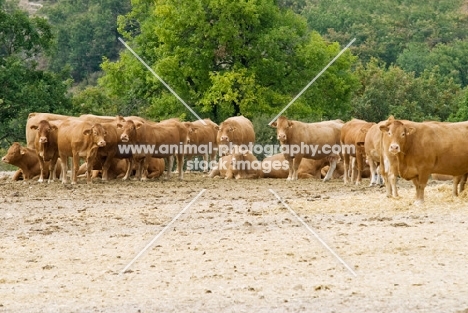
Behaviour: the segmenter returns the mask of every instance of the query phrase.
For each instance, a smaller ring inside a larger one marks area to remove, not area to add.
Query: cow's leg
[[[140,170],[141,172],[141,176],[140,180],[142,181],[146,181],[148,178],[147,179],[148,168],[150,161],[151,155],[149,155],[144,158],[141,164]]]
[[[427,172],[420,171],[419,176],[415,178],[412,180],[416,188],[416,195],[414,204],[416,205],[420,205],[424,204],[424,190],[426,186],[430,176],[430,172],[425,173]]]
[[[56,177],[56,170],[58,158],[58,154],[57,154],[52,157],[52,158],[49,165],[49,176],[48,183],[54,182],[54,181]]]
[[[349,171],[350,155],[346,153],[343,153],[343,158],[344,174],[343,176],[344,184],[347,184],[348,182],[349,175]],[[336,163],[335,164],[336,166]],[[328,176],[328,173],[327,174]]]
[[[66,184],[67,182],[68,163],[68,157],[64,155],[60,155],[60,159],[62,160],[62,171],[61,176],[62,180],[62,184]]]
[[[465,173],[462,177],[461,181],[459,183],[459,193],[460,193],[464,190],[468,175],[468,173]]]
[[[323,180],[325,182],[331,180],[331,179],[333,176],[333,172],[335,171],[338,157],[333,157],[331,158],[330,159],[330,165],[326,175]],[[348,174],[346,172],[345,170],[344,176]]]
[[[292,180],[297,180],[298,178],[298,169],[300,164],[302,160],[302,156],[297,155],[294,157],[293,164],[293,175]]]
[[[104,164],[102,164],[102,179],[103,181],[107,181],[108,179],[108,171],[111,165],[113,158],[114,160],[115,153],[113,153],[109,152],[105,160]]]
[[[40,170],[40,176],[38,182],[42,183],[44,180],[44,168],[45,164],[44,160],[42,156],[38,155]]]
[[[369,165],[370,169],[371,176],[371,180],[369,186],[370,187],[376,185],[377,185],[378,181],[377,173],[376,169],[376,165],[374,161],[370,158],[367,158],[367,161]]]
[[[284,155],[285,159],[288,163],[289,174],[287,178],[287,180],[292,180],[293,178],[293,172],[294,168],[293,166],[294,158],[288,155]]]
[[[453,182],[452,193],[454,197],[458,196],[458,186],[462,179],[463,179],[463,175],[461,176],[454,176],[453,178]]]
[[[356,160],[357,170],[356,185],[360,185],[360,184],[362,180],[362,172],[364,167],[363,164],[363,157],[362,153],[358,152],[356,152]]]
[[[23,175],[23,173],[21,169],[18,169],[14,174],[12,178],[13,181],[17,181],[21,179]]]
[[[179,172],[179,180],[183,180],[183,176],[184,172],[183,173],[184,156],[183,154],[177,154],[177,168]]]
[[[133,159],[132,157],[124,160],[126,160],[126,163],[127,167],[125,175],[122,179],[123,180],[129,180],[127,179],[131,176],[130,175],[133,165]]]
[[[80,159],[79,154],[77,151],[76,153],[74,152],[72,156],[72,173],[71,184],[76,184],[77,182],[77,175],[79,168],[79,161]],[[91,165],[87,159],[87,167],[88,179],[90,178],[89,173],[90,175],[90,167],[92,170],[92,163]]]

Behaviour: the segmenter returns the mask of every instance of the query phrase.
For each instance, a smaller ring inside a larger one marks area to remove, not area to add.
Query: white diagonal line
[[[334,256],[356,277],[357,277],[357,275],[353,269],[345,263],[343,259],[342,259],[324,242],[317,233],[304,222],[288,204],[284,202],[284,201],[274,190],[270,189],[269,190],[295,217],[308,229],[325,248]]]
[[[154,244],[154,243],[171,225],[189,208],[206,190],[207,189],[202,189],[200,193],[184,208],[181,212],[174,217],[172,221],[163,228],[159,233],[159,234],[154,237],[134,258],[120,273],[120,274],[125,273],[130,266],[150,247]]]
[[[127,45],[127,44],[122,38],[118,37],[118,39],[144,66],[162,83],[182,104],[184,104],[187,109],[199,120],[204,124],[202,125],[207,125],[204,120],[201,119],[189,105],[187,105],[185,101],[181,98],[178,95],[159,75],[157,75],[151,67],[147,65],[147,63],[142,60],[131,47]]]
[[[291,105],[313,84],[328,68],[330,66],[344,53],[344,51],[350,47],[356,39],[356,37],[349,42],[347,46],[342,49],[335,58],[330,61],[323,69],[323,70],[316,75],[303,89],[300,93],[293,98],[286,107],[282,108],[284,109],[267,125],[271,125],[282,113],[288,109],[290,105]]]

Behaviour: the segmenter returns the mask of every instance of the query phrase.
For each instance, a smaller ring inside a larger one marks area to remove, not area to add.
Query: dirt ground
[[[386,199],[383,188],[367,188],[368,180],[361,186],[344,186],[341,179],[326,183],[315,180],[286,181],[269,179],[236,181],[204,178],[201,174],[187,174],[185,181],[100,182],[88,186],[82,181],[77,185],[48,184],[12,182],[5,175],[0,181],[0,312],[447,312],[468,312],[468,193],[452,198],[450,182],[431,182],[426,191],[426,205],[421,207],[412,206],[414,191],[411,183],[399,181],[401,199]],[[356,277],[302,225],[290,211],[268,190],[273,189],[307,224],[356,273]],[[207,190],[125,272],[120,273],[203,188]]]

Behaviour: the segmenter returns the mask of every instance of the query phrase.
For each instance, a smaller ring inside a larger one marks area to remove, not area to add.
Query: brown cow
[[[39,160],[35,150],[26,147],[22,147],[18,142],[14,142],[9,148],[6,155],[2,157],[2,162],[16,166],[20,168],[13,177],[13,180],[18,180],[22,176],[24,180],[28,180],[37,177],[41,174],[41,168],[40,170]],[[46,162],[44,169],[44,178],[49,178],[49,163],[51,162]],[[57,175],[59,175],[61,170],[61,163],[58,159],[56,170]]]
[[[205,125],[199,120],[194,122],[185,122],[183,123],[187,129],[187,145],[185,151],[185,155],[187,158],[199,155],[202,155],[205,162],[208,165],[210,160],[212,161],[215,160],[218,149],[217,139],[218,129],[217,130],[218,125],[209,119],[204,119]],[[204,168],[204,172],[208,172],[208,166]],[[197,153],[193,152],[197,150]]]
[[[232,155],[226,155],[219,158],[217,165],[212,168],[208,176],[208,177],[213,178],[218,177],[222,178],[226,178],[228,170],[231,164]]]
[[[223,156],[219,159],[218,164],[212,170],[208,176],[212,178],[218,176],[222,178],[229,179],[235,178],[236,179],[255,179],[263,177],[262,164],[248,149],[243,149],[238,146],[234,145],[231,149],[229,155]]]
[[[220,155],[227,153],[235,145],[241,146],[243,145],[247,146],[250,150],[253,145],[255,141],[255,133],[252,122],[248,119],[243,116],[234,116],[236,117],[231,117],[222,122],[216,129],[218,130],[217,137],[216,141],[218,144]]]
[[[379,126],[382,133],[382,152],[384,162],[388,162],[389,168],[388,173],[389,179],[398,175],[407,180],[412,180],[416,190],[416,204],[424,203],[424,190],[431,173],[444,174],[458,176],[457,183],[468,171],[468,158],[464,157],[468,154],[468,145],[463,144],[468,136],[468,122],[451,123],[433,122],[420,123],[396,120],[391,116],[385,125]],[[453,194],[457,196],[458,192],[454,180]],[[390,196],[388,187],[386,196]]]
[[[108,170],[108,180],[123,178],[126,174],[129,160],[115,158],[111,160],[111,164]],[[163,173],[165,168],[165,164],[164,159],[158,158],[151,158],[150,163],[147,170],[148,171],[147,176],[149,179],[156,178],[160,177]],[[92,176],[94,178],[98,177],[102,177],[102,168],[100,165],[99,161],[97,165],[96,162],[93,167]],[[78,175],[85,174],[87,169],[87,164],[83,163],[79,168]],[[102,163],[105,161],[103,159]]]
[[[289,174],[289,164],[282,153],[281,153],[265,158],[262,162],[262,169],[264,173],[264,178],[287,178]],[[304,158],[299,166],[298,171],[298,179],[305,179],[314,178],[319,179],[323,178],[322,171],[323,168],[329,168],[330,160],[324,158],[319,160],[309,159]],[[340,178],[343,173],[342,163],[338,162],[335,169],[334,173],[333,178]]]
[[[161,158],[166,158],[169,164],[168,168],[167,177],[170,178],[172,169],[172,162],[174,154],[177,156],[177,168],[179,175],[179,179],[183,179],[184,147],[187,141],[187,128],[177,119],[170,119],[156,123],[142,123],[138,122],[134,123],[136,133],[136,137],[134,145],[135,150],[132,154],[134,159],[140,162],[141,173],[141,179],[146,181],[146,172],[152,157]],[[121,137],[129,135],[124,129]],[[131,127],[131,123],[125,124]]]
[[[347,184],[349,178],[348,173],[350,162],[350,157],[354,157],[357,164],[357,175],[355,183],[357,185],[361,184],[362,172],[364,168],[363,156],[365,155],[364,146],[366,134],[367,132],[375,123],[368,122],[357,119],[353,119],[344,124],[341,130],[341,136],[340,140],[342,147],[342,151],[344,170],[344,183]],[[351,182],[353,182],[354,175],[354,171],[352,171]]]
[[[58,146],[60,158],[64,160],[62,166],[62,183],[67,183],[67,161],[68,157],[72,157],[72,171],[71,184],[77,184],[77,175],[80,165],[79,163],[80,157],[85,157],[88,165],[87,170],[87,184],[92,183],[91,171],[98,153],[98,148],[106,145],[105,137],[107,133],[101,124],[94,124],[84,121],[74,119],[65,121],[59,126],[58,133]]]
[[[366,160],[370,168],[371,181],[369,186],[372,186],[380,184],[380,173],[376,170],[380,164],[381,152],[381,140],[382,134],[380,130],[380,126],[384,125],[387,121],[383,121],[370,127],[366,134],[364,142],[364,147],[366,156]]]
[[[26,125],[26,139],[27,147],[33,149],[35,149],[35,145],[34,141],[36,136],[36,132],[32,129],[31,128],[32,125],[38,125],[41,120],[45,120],[50,122],[57,121],[62,121],[71,117],[63,115],[48,113],[39,113],[35,112],[29,114],[28,119]]]
[[[327,121],[315,123],[305,123],[298,121],[288,120],[285,116],[281,116],[270,125],[277,129],[277,138],[280,142],[284,156],[289,163],[289,174],[287,180],[298,180],[298,169],[301,162],[302,158],[308,158],[318,160],[327,157],[331,159],[330,169],[323,181],[330,180],[336,167],[336,163],[339,158],[339,153],[341,149],[340,144],[340,135],[343,124],[342,120]]]
[[[31,125],[30,128],[37,131],[35,138],[35,148],[39,161],[40,168],[41,172],[40,177],[38,181],[43,183],[44,177],[44,170],[45,162],[49,161],[49,173],[50,173],[48,181],[49,183],[55,181],[55,172],[54,170],[56,166],[57,160],[59,156],[58,149],[57,137],[58,129],[57,125],[60,125],[62,121],[58,121],[58,123],[50,122],[46,120],[42,120],[36,125]]]

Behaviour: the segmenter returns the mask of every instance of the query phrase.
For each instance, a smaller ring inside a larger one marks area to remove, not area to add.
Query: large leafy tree
[[[30,17],[13,4],[0,1],[0,122],[0,146],[13,141],[23,141],[25,136],[24,129],[28,113],[36,111],[64,113],[70,106],[70,101],[66,95],[69,82],[65,79],[66,73],[55,73],[39,70],[37,64],[38,56],[52,45],[52,37],[50,25],[45,19],[37,17]]]
[[[54,29],[56,40],[56,44],[50,64],[52,70],[58,71],[66,67],[70,67],[73,79],[77,82],[87,79],[89,75],[100,70],[100,65],[103,56],[112,59],[116,58],[121,47],[117,41],[117,16],[127,13],[130,9],[130,1],[112,0],[78,0],[74,1],[64,0],[60,0],[46,5],[46,6],[41,12],[47,16]]]
[[[359,76],[362,86],[354,96],[352,116],[370,121],[378,122],[387,118],[391,114],[398,118],[417,121],[430,120],[446,121],[456,111],[461,102],[460,97],[461,87],[451,78],[440,74],[437,67],[432,70],[426,70],[418,78],[413,71],[409,73],[396,66],[392,65],[388,69],[373,58],[367,65],[358,67],[356,72]]]
[[[135,49],[172,88],[202,115],[219,121],[229,116],[241,114],[252,117],[260,113],[271,114],[280,110],[340,51],[339,44],[330,44],[323,40],[319,34],[308,30],[305,20],[290,10],[282,9],[268,0],[242,1],[208,0],[183,1],[173,0],[158,0],[152,1],[135,1],[132,12],[119,19],[119,30]],[[105,61],[102,66],[106,74],[99,82],[114,96],[127,101],[121,111],[137,113],[158,119],[176,115],[183,116],[188,114],[184,107],[126,50],[117,62]],[[308,120],[345,116],[349,110],[349,101],[357,82],[350,70],[355,59],[348,51],[286,112],[289,116]]]

